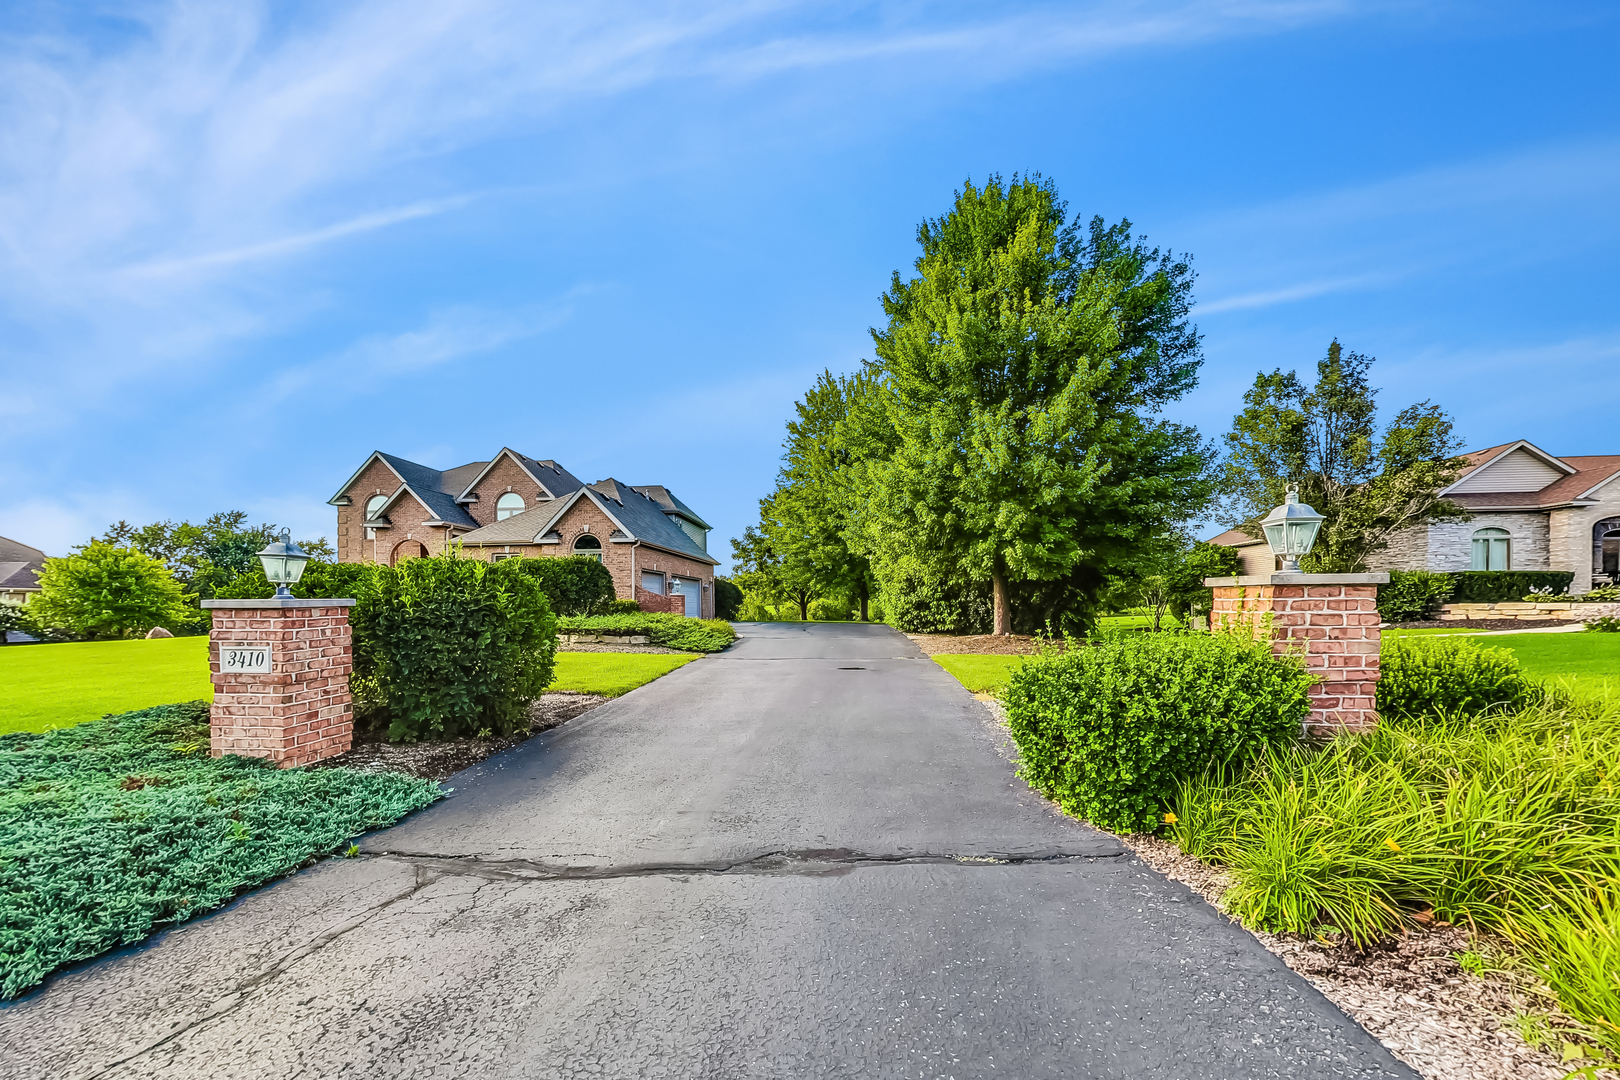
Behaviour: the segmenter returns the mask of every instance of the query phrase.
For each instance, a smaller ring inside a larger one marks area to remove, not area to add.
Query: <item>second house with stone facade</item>
[[[484,559],[584,555],[598,559],[611,572],[619,598],[638,600],[645,609],[713,618],[715,559],[707,553],[708,524],[664,485],[625,485],[611,478],[586,485],[553,460],[534,459],[505,448],[491,459],[440,471],[381,451],[373,453],[329,502],[337,508],[338,561],[395,564],[404,559],[438,554],[459,543],[465,556]]]
[[[1557,457],[1523,439],[1465,455],[1466,471],[1439,494],[1468,510],[1470,521],[1437,523],[1404,530],[1368,561],[1370,571],[1419,570],[1444,571],[1492,570],[1571,571],[1570,593],[1586,593],[1593,585],[1620,582],[1620,455]],[[1271,571],[1274,559],[1264,541],[1232,529],[1211,541],[1239,548],[1246,575]]]

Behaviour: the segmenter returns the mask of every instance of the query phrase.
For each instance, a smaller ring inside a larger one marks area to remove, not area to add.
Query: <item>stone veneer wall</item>
[[[1376,584],[1216,584],[1210,625],[1247,626],[1259,633],[1269,616],[1274,651],[1303,653],[1306,669],[1320,679],[1310,690],[1311,709],[1304,726],[1315,734],[1330,734],[1336,730],[1367,731],[1376,726],[1376,686],[1379,676],[1380,618],[1376,611]],[[1210,579],[1223,582],[1239,582],[1243,579]],[[1335,575],[1299,575],[1330,578]]]
[[[1465,571],[1471,568],[1473,534],[1481,528],[1502,528],[1510,534],[1510,570],[1543,571],[1556,568],[1549,564],[1549,520],[1546,512],[1501,512],[1475,511],[1472,521],[1439,523],[1428,526],[1428,569],[1436,571]]]
[[[216,693],[211,711],[211,754],[266,757],[282,766],[305,765],[349,750],[352,737],[352,705],[348,682],[352,667],[352,638],[347,609],[354,600],[249,601],[218,600],[202,602],[212,609],[213,623],[210,635],[210,670]],[[271,651],[270,673],[221,672],[220,648],[233,645],[262,645]]]

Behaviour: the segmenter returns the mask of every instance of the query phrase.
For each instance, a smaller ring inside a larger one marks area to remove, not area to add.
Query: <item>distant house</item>
[[[381,451],[373,453],[328,502],[338,508],[337,545],[339,561],[395,564],[403,559],[437,554],[458,542],[466,556],[485,559],[587,555],[600,560],[612,574],[619,598],[643,600],[650,596],[682,596],[686,615],[714,617],[714,558],[707,553],[708,523],[663,485],[628,486],[610,478],[586,485],[553,460],[533,459],[505,447],[492,458],[440,471]]]
[[[1523,439],[1465,455],[1468,470],[1439,494],[1471,511],[1472,521],[1439,523],[1403,530],[1369,561],[1370,570],[1547,570],[1573,572],[1572,593],[1585,593],[1595,584],[1620,581],[1620,455],[1556,457]],[[1239,548],[1246,574],[1269,572],[1275,564],[1266,544],[1238,530],[1230,530],[1211,540]]]
[[[42,569],[46,556],[43,551],[0,536],[0,604],[19,607],[40,590],[36,574]]]

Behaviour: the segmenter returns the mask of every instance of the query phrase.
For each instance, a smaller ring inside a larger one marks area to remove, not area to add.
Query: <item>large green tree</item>
[[[1132,236],[1129,223],[1069,222],[1053,183],[1034,175],[963,186],[948,214],[919,226],[920,255],[909,280],[896,273],[882,303],[889,323],[873,333],[877,358],[873,370],[892,449],[863,470],[860,518],[866,551],[885,582],[902,568],[924,563],[965,581],[992,583],[995,633],[1010,633],[1017,599],[1057,609],[1091,601],[1111,576],[1141,558],[1142,546],[1200,508],[1208,497],[1209,452],[1192,429],[1164,421],[1157,412],[1193,387],[1201,360],[1198,334],[1187,320],[1193,276],[1187,263]]]
[[[27,617],[40,628],[93,638],[116,638],[145,632],[157,626],[172,628],[191,625],[198,617],[185,603],[180,585],[164,562],[129,547],[118,547],[94,540],[69,557],[47,559],[39,575],[40,591],[27,606]]]
[[[1290,486],[1325,518],[1314,548],[1300,566],[1316,572],[1356,572],[1400,530],[1433,522],[1468,520],[1468,511],[1436,494],[1460,475],[1467,462],[1456,456],[1462,445],[1449,415],[1428,400],[1402,408],[1380,433],[1377,426],[1377,393],[1368,376],[1374,358],[1345,350],[1336,339],[1318,363],[1314,385],[1306,385],[1294,371],[1259,372],[1226,439],[1227,522],[1259,537],[1258,520],[1283,501]]]
[[[210,516],[201,523],[163,521],[137,527],[122,519],[96,539],[116,547],[131,547],[166,564],[191,599],[208,599],[239,574],[252,573],[259,565],[255,553],[280,537],[281,528],[270,524],[248,525],[245,511],[221,511]],[[329,542],[323,537],[299,545],[317,561],[330,561],[336,556]]]

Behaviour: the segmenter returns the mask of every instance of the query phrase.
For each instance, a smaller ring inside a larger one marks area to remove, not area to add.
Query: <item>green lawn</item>
[[[207,636],[0,647],[0,685],[7,689],[0,701],[0,732],[43,731],[161,704],[212,699]]]
[[[1506,647],[1516,654],[1527,674],[1563,685],[1580,694],[1602,697],[1620,696],[1620,634],[1577,632],[1553,634],[1516,634],[1482,639],[1480,644],[1485,647]]]
[[[1098,621],[1099,628],[1104,630],[1113,629],[1145,629],[1152,626],[1151,616],[1126,614],[1099,616]],[[1180,628],[1181,623],[1167,612],[1162,618],[1160,624],[1162,628]]]
[[[978,654],[939,654],[932,657],[936,662],[965,686],[971,693],[994,693],[1005,687],[1010,679],[1012,669],[1027,657],[1016,655]]]
[[[556,678],[549,689],[555,691],[573,691],[616,697],[656,679],[697,658],[695,654],[558,652],[557,657]]]
[[[213,699],[208,666],[208,638],[199,637],[0,647],[0,686],[7,688],[0,700],[0,732],[45,731],[162,704]],[[558,652],[556,679],[551,689],[619,696],[696,658],[687,654],[583,653]]]

